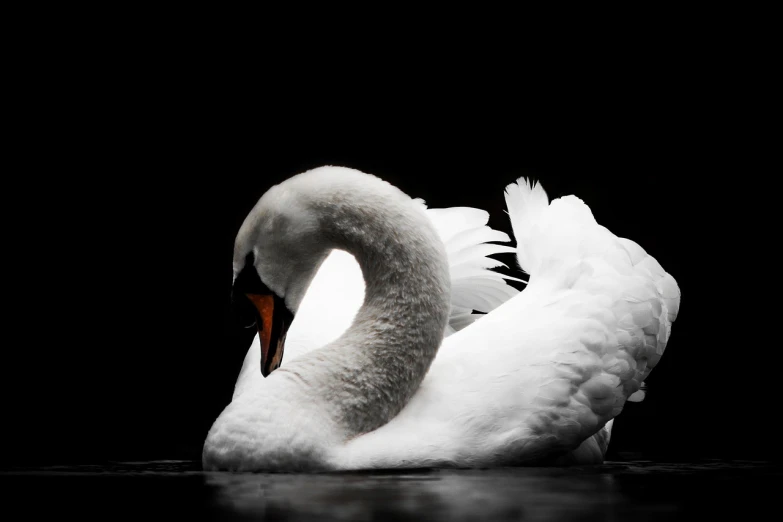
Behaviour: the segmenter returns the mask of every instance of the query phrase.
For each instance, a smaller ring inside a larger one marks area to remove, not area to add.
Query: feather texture
[[[471,313],[471,309],[487,314],[517,294],[518,290],[507,284],[506,280],[515,279],[491,270],[504,264],[488,256],[503,253],[515,252],[514,248],[506,245],[498,245],[490,242],[510,242],[508,235],[487,226],[489,214],[482,210],[465,207],[454,207],[443,209],[426,209],[427,214],[445,245],[450,268],[452,287],[452,312],[449,323],[449,333],[461,330],[484,315]],[[418,200],[423,207],[423,202]]]
[[[527,288],[475,323],[445,339],[433,366],[413,399],[389,424],[348,444],[339,458],[345,469],[420,466],[483,466],[542,463],[585,464],[602,462],[610,440],[612,422],[628,400],[640,400],[644,392],[640,388],[664,352],[679,305],[679,289],[674,279],[635,242],[619,238],[596,222],[589,208],[579,198],[568,196],[549,202],[544,189],[522,178],[505,190],[508,211],[516,241],[519,266],[530,275]]]
[[[551,304],[567,309],[561,328],[572,325],[573,351],[557,354],[558,376],[572,388],[570,397],[562,396],[562,405],[540,412],[540,421],[552,428],[559,423],[559,430],[570,430],[573,425],[562,420],[553,423],[546,419],[555,412],[563,419],[578,421],[581,433],[594,430],[619,414],[625,401],[642,401],[645,395],[643,383],[663,355],[679,307],[680,291],[675,280],[634,241],[616,236],[598,224],[583,201],[573,196],[562,197],[547,205],[547,196],[541,187],[523,178],[505,190],[511,223],[518,243],[518,257],[521,268],[531,273],[531,284],[539,281],[552,290]]]
[[[333,220],[358,257],[372,250],[362,263],[368,274],[368,298],[345,336],[340,336],[363,301],[364,282],[352,255],[335,251],[326,258],[311,283],[286,341],[287,364],[265,381],[248,358],[232,402],[216,422],[205,443],[204,466],[238,469],[314,469],[336,470],[425,467],[479,467],[530,464],[602,463],[610,440],[613,421],[627,401],[642,399],[643,383],[664,353],[679,309],[680,293],[676,280],[636,243],[616,236],[596,222],[587,204],[571,195],[550,202],[542,187],[522,178],[507,188],[506,199],[520,268],[529,274],[528,286],[520,294],[505,283],[509,278],[490,270],[502,264],[489,256],[508,251],[508,247],[491,243],[509,238],[488,228],[486,212],[463,208],[428,210],[421,200],[413,204],[430,218],[430,224],[407,206],[406,200],[373,177],[344,169],[322,169],[322,190],[314,190],[311,183],[292,184],[305,196],[323,204],[315,207]],[[290,272],[289,258],[278,253],[310,244],[286,235],[276,237],[280,249],[266,253],[280,258],[258,275],[271,277],[277,267]],[[413,366],[419,381],[402,396],[398,383]],[[283,188],[276,189],[286,206],[274,200],[280,213],[296,202]],[[299,290],[318,267],[313,261],[297,278]],[[339,336],[336,342],[315,353],[305,354],[326,343],[331,336]],[[428,372],[416,350],[431,358]],[[333,212],[337,202],[351,219]],[[390,205],[379,220],[376,208]],[[447,335],[435,354],[443,327]],[[474,310],[489,312],[476,321]],[[304,226],[294,230],[309,233],[315,228]],[[418,326],[421,319],[432,322],[428,328]],[[410,285],[409,270],[419,277]],[[451,303],[445,298],[451,285]]]

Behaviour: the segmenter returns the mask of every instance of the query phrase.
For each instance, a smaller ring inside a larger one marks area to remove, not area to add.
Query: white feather
[[[452,276],[451,312],[442,345],[417,390],[397,415],[377,429],[345,433],[352,419],[340,418],[346,402],[361,405],[374,397],[314,392],[328,389],[331,359],[312,356],[320,342],[340,335],[356,312],[352,304],[365,289],[351,255],[333,252],[321,267],[298,311],[297,319],[321,317],[315,328],[290,329],[285,355],[294,359],[309,351],[317,366],[296,365],[298,378],[281,393],[267,382],[285,383],[282,378],[265,380],[247,363],[237,385],[234,402],[215,423],[205,445],[205,466],[256,470],[261,462],[276,469],[298,469],[311,463],[319,469],[337,470],[442,466],[480,467],[525,464],[601,463],[609,443],[613,421],[627,401],[642,398],[641,385],[662,357],[679,307],[680,291],[673,278],[636,243],[617,237],[596,223],[587,205],[571,195],[550,203],[542,187],[522,179],[506,188],[506,203],[516,239],[519,266],[530,275],[528,287],[518,294],[505,283],[504,276],[486,269],[499,263],[486,256],[504,251],[503,246],[486,244],[502,236],[486,227],[487,213],[473,209],[427,210],[444,245]],[[403,322],[388,330],[365,320],[378,334],[328,346],[347,372],[339,375],[340,390],[361,384],[366,389],[394,393],[401,366],[378,367],[364,363],[379,351],[362,352],[362,340],[377,347],[385,335],[406,327]],[[350,179],[366,192],[356,197],[356,185],[349,188],[359,206],[364,196],[379,204],[393,198],[387,188],[341,169],[323,171],[335,185]],[[421,343],[415,329],[393,341],[387,350],[410,350],[410,343]],[[490,311],[474,322],[473,310]],[[410,266],[421,276],[428,266]],[[350,223],[350,230],[361,229],[363,223]],[[417,220],[408,216],[403,229]],[[365,319],[372,309],[364,303]],[[401,237],[397,226],[393,237]]]
[[[662,356],[679,302],[679,290],[674,279],[635,243],[615,236],[596,223],[587,205],[572,195],[549,203],[544,189],[523,179],[506,189],[506,201],[517,242],[519,267],[531,274],[528,288],[476,323],[447,338],[422,386],[407,407],[389,424],[348,444],[341,456],[348,468],[381,467],[403,467],[411,463],[422,465],[483,466],[514,463],[600,464],[608,447],[613,419],[620,413],[626,400],[642,400],[644,392],[640,386]]]

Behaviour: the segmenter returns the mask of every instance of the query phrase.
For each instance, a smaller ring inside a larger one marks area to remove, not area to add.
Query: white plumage
[[[504,281],[513,278],[488,269],[505,265],[487,256],[515,251],[510,247],[489,242],[510,242],[509,235],[488,227],[489,214],[485,211],[467,207],[455,207],[443,209],[428,209],[421,199],[415,200],[432,223],[445,246],[451,277],[451,310],[445,336],[450,335],[474,322],[519,292]],[[352,255],[342,250],[332,250],[318,270],[296,314],[296,318],[287,335],[285,353],[287,362],[336,340],[350,325],[363,301],[365,286],[360,266]],[[238,396],[253,379],[260,379],[260,347],[257,336],[248,352],[235,387],[234,397]]]
[[[257,370],[257,345],[252,346],[235,391],[234,400],[215,423],[205,443],[205,468],[304,470],[334,470],[438,466],[489,466],[522,464],[602,462],[608,443],[612,419],[620,413],[626,400],[640,397],[639,387],[663,354],[679,305],[679,290],[673,278],[635,242],[617,237],[596,222],[586,204],[571,195],[549,203],[544,189],[523,179],[507,187],[506,200],[516,241],[519,266],[530,275],[528,287],[517,295],[491,267],[499,263],[486,256],[508,248],[485,242],[506,240],[505,234],[486,228],[486,213],[472,209],[425,210],[428,219],[417,218],[423,207],[376,178],[345,169],[323,167],[292,179],[264,195],[239,234],[234,266],[252,242],[260,255],[271,247],[301,240],[289,227],[287,237],[270,237],[263,220],[290,201],[305,202],[295,208],[326,208],[311,202],[325,200],[341,209],[326,217],[341,223],[369,283],[365,289],[353,257],[343,252],[330,254],[309,287],[288,337],[285,364],[265,380]],[[255,267],[270,289],[292,279],[291,268],[276,274],[273,251]],[[451,299],[441,300],[434,294],[448,295],[441,270],[450,270]],[[476,322],[471,309],[491,311]],[[445,329],[448,334],[436,354],[437,344]],[[328,308],[329,321],[315,320]],[[355,231],[364,227],[373,230],[373,236]],[[436,236],[426,231],[434,223]],[[300,292],[293,283],[288,293]],[[383,258],[388,267],[375,266]]]

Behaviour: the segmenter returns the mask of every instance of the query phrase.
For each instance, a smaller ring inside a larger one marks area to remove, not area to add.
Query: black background
[[[729,109],[716,107],[711,85],[700,78],[688,57],[657,48],[609,58],[605,67],[586,59],[562,64],[558,77],[513,60],[487,62],[484,57],[438,56],[417,66],[378,67],[377,54],[357,61],[350,76],[316,48],[289,62],[267,49],[261,60],[247,46],[207,39],[202,45],[170,43],[140,50],[136,40],[103,51],[94,39],[65,52],[51,45],[21,108],[30,113],[17,124],[19,163],[14,167],[17,183],[5,192],[13,247],[7,286],[10,299],[2,370],[4,463],[84,462],[127,459],[200,458],[201,444],[212,422],[228,402],[244,354],[231,335],[228,312],[233,237],[249,209],[268,187],[304,170],[326,164],[349,166],[380,176],[433,207],[474,206],[491,212],[490,226],[510,233],[503,205],[503,188],[521,175],[540,180],[551,197],[575,193],[589,205],[600,224],[639,243],[678,280],[683,304],[665,355],[649,380],[648,399],[628,406],[616,423],[611,455],[617,458],[645,456],[666,459],[777,457],[773,399],[775,363],[747,333],[753,306],[737,268],[747,238],[735,215],[753,196],[721,134]],[[727,192],[727,175],[738,179]]]

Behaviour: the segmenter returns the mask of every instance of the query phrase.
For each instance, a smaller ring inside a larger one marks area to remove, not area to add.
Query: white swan
[[[499,253],[516,251],[511,247],[489,243],[490,241],[509,242],[509,235],[486,226],[490,215],[482,210],[464,207],[441,209],[427,209],[422,200],[416,200],[433,224],[446,249],[452,288],[451,311],[445,334],[447,336],[463,328],[482,316],[472,311],[489,312],[519,292],[506,284],[504,279],[520,280],[489,270],[503,264],[487,256]],[[286,335],[285,356],[287,362],[333,341],[347,330],[364,300],[365,283],[360,266],[352,255],[342,250],[332,250],[318,269],[296,313],[296,317]],[[261,377],[261,348],[257,335],[247,353],[235,386],[234,398],[242,394],[250,384]]]
[[[596,224],[588,208],[578,198],[566,197],[549,204],[543,189],[521,183],[507,187],[507,201],[521,266],[531,277],[528,288],[476,322],[441,341],[451,310],[447,254],[441,240],[419,205],[391,185],[351,169],[322,168],[295,177],[269,190],[251,212],[237,236],[234,259],[235,289],[246,290],[255,303],[261,327],[262,367],[268,378],[243,370],[242,386],[208,433],[203,455],[204,469],[267,470],[338,470],[434,466],[482,466],[571,461],[580,463],[601,462],[606,440],[605,425],[618,414],[663,353],[679,304],[679,291],[673,278],[634,242],[616,237]],[[316,271],[331,249],[343,249],[355,256],[366,279],[365,299],[349,328],[332,342],[301,354],[276,371],[285,336],[286,310],[297,311]]]

